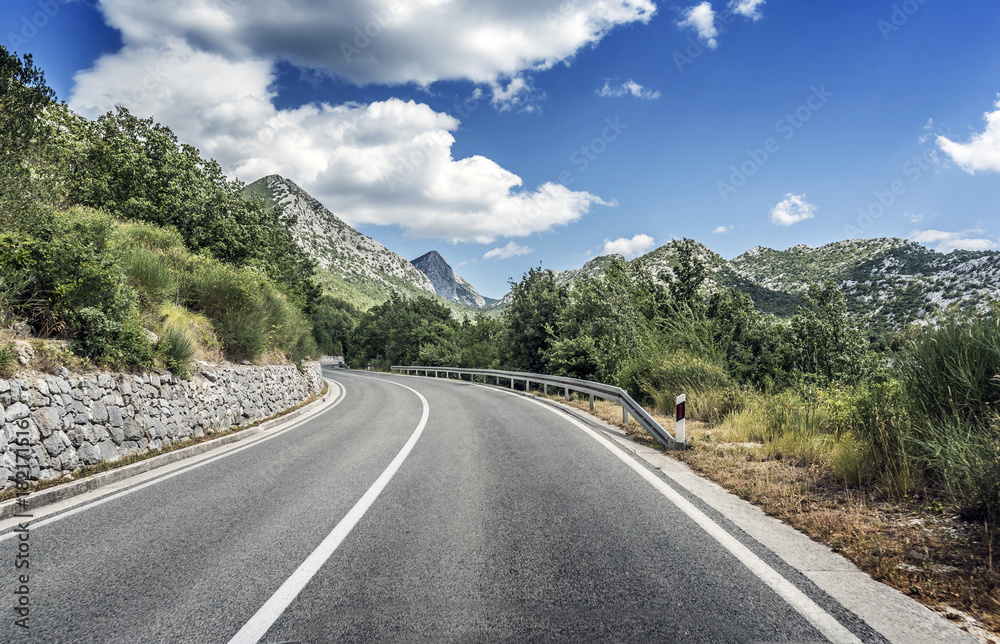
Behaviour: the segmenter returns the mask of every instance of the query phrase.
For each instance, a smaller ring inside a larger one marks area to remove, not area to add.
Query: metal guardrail
[[[524,381],[526,391],[532,384],[541,385],[546,394],[549,386],[564,390],[567,401],[571,390],[590,395],[590,406],[593,411],[595,397],[616,402],[621,405],[623,412],[623,422],[626,424],[630,415],[654,438],[669,450],[682,450],[686,447],[684,434],[680,432],[676,439],[672,436],[640,405],[632,399],[624,389],[610,385],[585,380],[539,374],[498,370],[416,366],[392,366],[390,371],[408,374],[423,372],[424,376],[434,375],[439,378],[442,373],[448,378],[453,374],[460,376],[468,375],[474,383],[477,376],[481,376],[483,384],[487,384],[487,378],[495,378],[498,387],[503,379],[510,382],[510,388],[514,389],[514,383]]]

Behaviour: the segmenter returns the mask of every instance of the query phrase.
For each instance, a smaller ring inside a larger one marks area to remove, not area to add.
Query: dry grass
[[[943,500],[929,492],[901,497],[890,495],[875,485],[849,485],[826,458],[802,460],[782,457],[782,451],[767,445],[756,447],[730,441],[735,434],[727,427],[714,427],[687,420],[688,451],[667,453],[690,465],[693,470],[846,557],[878,581],[887,584],[925,604],[985,642],[1000,642],[1000,560],[996,561],[982,525],[962,521]],[[621,407],[611,402],[596,401],[594,415],[612,425],[622,429]],[[633,419],[624,430],[635,441],[658,448],[658,444]],[[589,412],[589,401],[583,397],[570,400],[570,406]],[[672,434],[674,427],[673,418],[653,415]],[[561,396],[548,396],[564,402]]]

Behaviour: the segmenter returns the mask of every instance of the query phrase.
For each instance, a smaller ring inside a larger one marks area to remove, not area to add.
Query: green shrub
[[[665,408],[672,410],[674,406],[673,398],[682,393],[693,395],[714,389],[724,389],[733,385],[732,380],[721,366],[714,362],[685,351],[674,351],[669,353],[647,357],[641,364],[632,367],[639,367],[641,376],[634,379],[641,388],[641,392],[654,399],[663,398],[669,401]]]
[[[19,363],[12,343],[2,343],[0,346],[0,377],[9,379],[15,376],[19,367]]]
[[[167,369],[179,377],[186,379],[190,376],[189,366],[196,352],[196,344],[186,330],[169,323],[163,330],[156,348],[159,355]]]
[[[135,289],[142,300],[148,305],[170,301],[175,298],[178,288],[178,281],[169,265],[163,261],[163,256],[142,246],[136,246],[122,255],[121,262],[125,273],[131,286]]]
[[[154,251],[185,250],[183,238],[175,228],[167,226],[159,226],[137,221],[127,221],[119,224],[114,231],[116,245],[127,248],[138,246]]]
[[[979,427],[989,427],[1000,408],[1000,315],[994,313],[967,321],[961,321],[952,316],[935,328],[914,332],[901,365],[901,377],[907,400],[912,412],[939,421],[957,421]]]

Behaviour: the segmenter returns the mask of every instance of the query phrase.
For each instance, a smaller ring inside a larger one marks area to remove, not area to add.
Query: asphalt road
[[[563,641],[768,642],[885,641],[869,627],[756,542],[655,471],[613,449],[549,407],[503,391],[455,381],[331,371],[326,374],[344,387],[338,405],[274,438],[74,514],[30,528],[29,630],[14,625],[19,539],[15,533],[0,536],[1,641],[94,643],[214,642],[502,642]],[[649,480],[673,487],[673,499]]]

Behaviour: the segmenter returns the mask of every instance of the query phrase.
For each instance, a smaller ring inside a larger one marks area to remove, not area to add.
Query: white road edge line
[[[510,395],[517,395],[563,418],[585,432],[610,451],[653,486],[747,567],[753,573],[788,603],[833,644],[861,644],[861,640],[800,590],[685,498],[638,462],[633,457],[603,436],[563,411],[533,399],[502,391]]]
[[[30,528],[35,529],[56,522],[143,489],[163,482],[224,458],[261,444],[292,430],[313,419],[316,416],[309,416],[288,427],[216,456],[177,470],[168,474],[81,505],[72,509],[41,520],[36,523],[31,523]],[[335,407],[341,403],[346,396],[346,389],[340,382],[333,381],[340,387],[341,393],[337,400],[324,409],[324,412]],[[0,536],[0,542],[16,537],[19,533],[9,532]]]
[[[423,409],[419,423],[407,442],[386,469],[332,531],[228,643],[230,644],[257,644],[318,571],[337,549],[376,500],[408,456],[425,428],[429,415],[429,403],[419,392],[403,384],[377,378],[368,378],[402,387],[414,393],[421,401]]]

